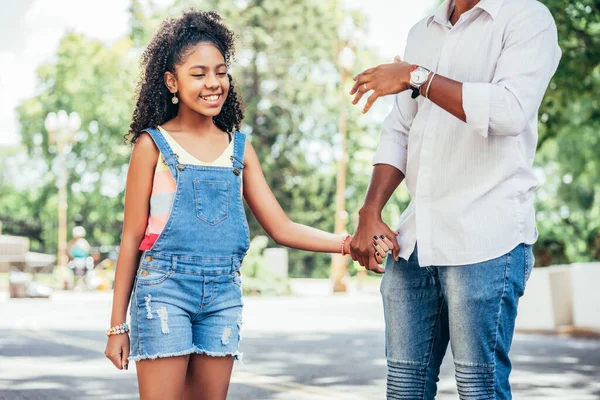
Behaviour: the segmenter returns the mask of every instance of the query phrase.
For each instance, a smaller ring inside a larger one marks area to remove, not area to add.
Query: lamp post
[[[67,197],[67,192],[68,174],[66,164],[66,157],[71,152],[72,146],[75,140],[75,136],[81,125],[81,120],[79,116],[75,111],[69,114],[61,109],[58,113],[50,112],[45,119],[45,127],[48,133],[48,143],[56,145],[56,164],[58,171],[58,177],[57,181],[58,191],[58,240],[57,265],[61,267],[66,267],[68,263],[67,246],[67,210],[68,206]]]
[[[341,136],[341,155],[338,161],[336,196],[335,233],[345,233],[347,229],[348,216],[345,199],[346,184],[347,162],[348,157],[347,150],[347,124],[348,114],[347,110],[348,102],[348,97],[346,87],[346,82],[348,79],[355,60],[355,52],[354,48],[357,29],[351,16],[346,16],[343,20],[338,29],[339,42],[337,56],[337,60],[340,71],[340,99],[339,132]],[[347,268],[347,259],[339,254],[332,255],[331,276],[334,292],[346,292],[347,289],[345,279],[348,273]]]

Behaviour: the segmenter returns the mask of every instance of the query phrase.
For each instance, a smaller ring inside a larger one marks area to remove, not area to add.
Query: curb
[[[557,336],[574,338],[593,339],[600,339],[600,330],[590,328],[586,328],[570,326],[560,326],[554,329],[516,329],[515,333],[529,334],[550,335]]]

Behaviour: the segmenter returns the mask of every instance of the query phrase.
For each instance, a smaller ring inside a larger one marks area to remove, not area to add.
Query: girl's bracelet
[[[128,333],[130,331],[129,326],[127,323],[123,323],[113,327],[108,330],[107,329],[106,335],[108,336],[122,334]]]
[[[342,241],[341,246],[341,255],[346,257],[347,253],[345,253],[345,245],[348,239],[351,238],[351,235],[348,234]]]

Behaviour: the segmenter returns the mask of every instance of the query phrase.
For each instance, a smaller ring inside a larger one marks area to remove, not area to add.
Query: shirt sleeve
[[[373,165],[378,164],[387,164],[393,166],[398,169],[406,176],[406,171],[408,148],[408,135],[413,121],[418,109],[417,102],[411,98],[411,91],[407,90],[396,95],[392,110],[383,123],[380,141],[373,160]]]
[[[491,83],[463,83],[463,106],[466,116],[466,123],[485,138],[489,135],[514,136],[520,134],[533,119],[538,110],[550,80],[556,71],[561,57],[561,52],[558,42],[556,25],[549,11],[544,7],[536,9],[534,13],[523,13],[518,19],[511,21],[507,27],[503,49],[497,62],[495,74]]]

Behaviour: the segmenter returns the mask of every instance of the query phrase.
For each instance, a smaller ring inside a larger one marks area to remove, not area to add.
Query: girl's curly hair
[[[227,67],[234,56],[236,35],[224,25],[220,16],[215,12],[210,12],[191,10],[186,12],[180,17],[175,19],[169,18],[164,21],[147,47],[141,59],[142,74],[136,90],[136,104],[128,134],[124,138],[133,145],[144,129],[156,127],[175,117],[178,111],[178,104],[172,104],[171,100],[172,96],[164,82],[164,73],[168,71],[175,74],[175,67],[183,62],[187,52],[190,47],[202,42],[208,42],[217,47],[224,57]],[[240,129],[240,125],[244,117],[244,112],[241,97],[235,89],[231,75],[228,74],[230,85],[230,89],[221,111],[213,120],[216,126],[227,132]]]

